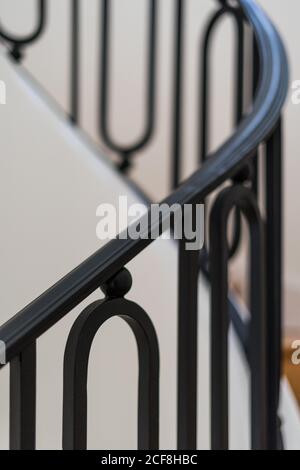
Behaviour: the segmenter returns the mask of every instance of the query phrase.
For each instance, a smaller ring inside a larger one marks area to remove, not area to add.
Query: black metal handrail
[[[262,414],[263,429],[258,429],[257,413],[252,416],[252,444],[254,448],[278,448],[277,421],[279,372],[267,368],[271,356],[280,354],[280,324],[274,324],[280,322],[281,226],[281,134],[280,119],[288,84],[288,71],[286,55],[280,38],[272,24],[261,9],[251,0],[238,0],[238,4],[244,17],[253,29],[259,57],[259,81],[252,109],[239,125],[232,137],[214,153],[206,158],[203,166],[161,203],[171,205],[176,204],[182,205],[201,202],[213,191],[229,179],[234,179],[254,157],[261,143],[266,142],[267,152],[267,199],[266,243],[261,239],[263,256],[266,261],[261,269],[261,275],[266,288],[256,302],[265,313],[262,319],[263,327],[271,328],[272,332],[265,340],[265,361],[262,366],[262,375],[258,378],[253,371],[254,362],[250,362],[253,378],[254,395],[258,396],[263,385],[259,382],[263,376],[269,399],[259,410]],[[119,275],[125,265],[133,259],[153,241],[150,236],[156,226],[162,228],[165,221],[164,217],[153,220],[149,223],[146,232],[137,240],[119,237],[99,250],[60,281],[7,322],[0,329],[0,340],[6,344],[6,361],[16,365],[18,381],[25,379],[20,370],[20,361],[30,374],[35,366],[35,340],[94,291]],[[178,422],[178,447],[182,449],[195,448],[196,438],[196,332],[198,253],[187,252],[181,242],[179,262],[179,322],[181,326],[179,335]],[[212,428],[212,442],[214,448],[228,448],[228,419],[225,404],[212,410],[214,423],[222,423],[221,429]],[[24,429],[24,424],[20,416],[15,419],[14,438],[17,433],[16,447],[21,446]],[[249,205],[247,213],[254,213],[253,200],[240,191]],[[213,269],[210,280],[213,287],[217,285],[218,273]],[[253,320],[255,332],[260,331],[260,325]],[[15,399],[22,403],[22,398],[17,392]],[[175,186],[178,182],[177,170],[174,177]],[[31,405],[31,415],[28,419],[35,420]],[[139,220],[135,226],[145,226]],[[33,437],[27,446],[33,446]],[[212,309],[221,307],[213,303]],[[218,377],[212,377],[213,385]],[[225,347],[223,336],[220,343]],[[266,308],[264,297],[267,291]],[[142,424],[141,433],[146,432]],[[218,312],[213,310],[214,319]],[[223,5],[233,8],[223,1]],[[175,129],[179,125],[175,119]],[[272,310],[274,318],[269,317]],[[279,255],[274,258],[274,251]],[[189,346],[185,345],[188,337]],[[108,295],[108,300],[114,296]]]

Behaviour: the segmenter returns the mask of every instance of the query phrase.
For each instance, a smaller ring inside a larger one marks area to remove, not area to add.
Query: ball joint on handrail
[[[21,62],[24,56],[24,55],[21,50],[22,46],[20,44],[14,43],[12,49],[10,50],[10,54],[13,59],[17,62]]]
[[[124,297],[130,290],[132,286],[132,277],[129,271],[125,267],[116,274],[111,278],[103,284],[100,287],[103,292],[107,298],[117,298]]]
[[[232,179],[233,183],[242,183],[251,182],[253,178],[254,174],[254,171],[253,166],[250,162],[243,166],[241,170],[238,171]]]
[[[240,9],[239,5],[238,4],[235,0],[217,0],[221,5],[224,9],[225,8],[232,10]]]

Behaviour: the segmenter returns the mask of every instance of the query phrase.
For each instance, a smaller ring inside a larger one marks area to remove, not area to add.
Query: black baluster
[[[187,249],[187,239],[184,237],[179,243],[178,313],[178,409],[177,413],[178,439],[178,450],[192,450],[197,448],[197,359],[198,291],[199,267],[199,249],[195,250],[191,250]],[[194,205],[192,213],[190,223],[194,223],[196,219],[195,214],[196,205]]]
[[[10,450],[35,450],[36,420],[36,342],[27,347],[15,358],[10,362]]]
[[[141,137],[137,139],[134,143],[128,146],[124,146],[116,142],[110,134],[109,129],[109,102],[110,80],[110,60],[109,56],[110,46],[110,14],[111,4],[110,0],[102,0],[102,8],[101,12],[102,16],[101,27],[101,46],[100,73],[100,95],[99,130],[101,136],[104,142],[111,150],[115,152],[121,157],[121,161],[118,166],[121,171],[125,171],[130,168],[132,155],[140,150],[148,144],[154,132],[156,91],[156,67],[157,45],[157,0],[149,0],[149,27],[147,77],[146,108],[146,120],[145,129]]]
[[[236,26],[236,73],[234,89],[235,105],[235,124],[237,127],[243,118],[244,110],[245,75],[244,73],[245,59],[245,37],[243,16],[239,10],[232,10]],[[237,253],[240,243],[242,226],[241,221],[241,215],[239,210],[235,208],[233,223],[233,236],[230,248],[230,259]],[[248,169],[246,166],[233,180],[234,183],[242,182],[249,177]]]
[[[281,339],[282,335],[282,227],[283,217],[282,196],[283,176],[282,153],[282,140],[281,121],[279,121],[274,131],[266,144],[266,249],[267,283],[266,289],[267,297],[267,318],[268,340],[268,401],[269,411],[268,434],[268,445],[270,449],[278,449],[282,447],[282,439],[280,435],[280,422],[277,416],[279,406],[281,371],[282,349]]]
[[[245,42],[244,21],[241,13],[238,9],[234,15],[237,30],[236,39],[236,75],[234,89],[234,96],[236,96],[235,113],[235,124],[238,125],[241,121],[243,117],[244,111],[244,102],[245,80],[244,66],[245,64]]]
[[[235,74],[234,91],[235,107],[234,122],[237,126],[242,119],[244,108],[244,26],[244,22],[242,14],[240,10],[229,6],[226,2],[220,2],[223,6],[213,14],[206,27],[201,48],[200,75],[201,79],[201,83],[199,101],[199,120],[201,131],[199,134],[199,148],[200,164],[203,164],[208,155],[208,151],[210,122],[210,108],[209,104],[210,98],[210,55],[211,43],[215,29],[225,14],[230,14],[235,22],[236,30],[236,45]],[[238,210],[235,211],[233,226],[233,237],[230,249],[230,257],[234,256],[238,249],[241,235],[241,218]],[[244,170],[236,176],[235,182],[239,182],[247,179],[249,172]]]
[[[70,79],[71,84],[70,89],[70,119],[73,124],[79,124],[79,114],[80,92],[80,7],[79,0],[72,0],[71,11],[71,56]]]
[[[252,89],[253,101],[255,98],[259,83],[260,65],[260,59],[258,50],[257,43],[255,36],[253,34],[252,59]],[[252,186],[253,190],[258,197],[259,195],[259,178],[258,174],[259,170],[259,149],[257,149],[256,153],[253,155],[251,164],[253,169],[252,182]]]
[[[158,449],[159,445],[159,358],[158,343],[154,327],[144,310],[136,304],[123,298],[130,289],[132,283],[130,273],[124,269],[102,286],[102,290],[106,295],[106,300],[95,302],[86,308],[76,321],[71,330],[66,347],[64,361],[63,437],[63,448],[71,450],[86,449],[87,443],[87,376],[90,351],[94,337],[103,324],[109,319],[115,316],[122,318],[129,326],[133,332],[137,341],[139,362],[138,430],[138,449]]]
[[[180,180],[181,168],[182,133],[182,114],[183,112],[182,105],[184,86],[183,77],[184,79],[184,69],[183,65],[184,53],[184,33],[185,11],[185,2],[182,0],[176,0],[175,13],[175,64],[174,81],[174,94],[173,101],[174,99],[173,122],[172,155],[171,163],[172,165],[172,187],[175,188],[179,185]]]
[[[228,265],[229,257],[227,237],[227,226],[229,214],[233,207],[238,206],[245,216],[249,224],[251,248],[250,285],[250,309],[251,315],[248,350],[251,375],[251,444],[253,449],[266,449],[268,445],[267,423],[268,419],[267,373],[266,360],[267,337],[265,307],[265,284],[264,243],[263,228],[254,194],[248,189],[242,186],[233,186],[222,191],[218,197],[211,212],[210,227],[210,263],[211,285],[211,439],[212,449],[218,450],[227,449],[229,445],[228,426],[228,332],[229,320],[227,299],[228,295]]]

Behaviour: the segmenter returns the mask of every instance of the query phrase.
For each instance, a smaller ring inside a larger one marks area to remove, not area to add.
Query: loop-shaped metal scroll
[[[17,61],[21,58],[20,51],[22,47],[31,43],[37,39],[43,31],[46,23],[46,0],[37,0],[37,8],[38,18],[37,25],[32,33],[28,35],[23,37],[10,34],[3,29],[0,24],[0,37],[9,42],[13,45],[12,55],[13,55]]]
[[[210,116],[209,107],[209,77],[210,73],[209,60],[209,56],[212,36],[219,22],[225,15],[229,13],[235,21],[236,29],[236,66],[235,89],[235,123],[237,126],[243,117],[244,106],[244,22],[242,14],[240,10],[232,7],[225,2],[222,2],[222,7],[214,13],[207,25],[203,40],[200,74],[201,74],[201,86],[199,104],[199,120],[201,128],[201,132],[199,135],[199,152],[201,165],[206,160],[208,153],[208,141]],[[234,218],[233,235],[230,250],[230,257],[234,256],[238,249],[241,236],[241,217],[239,211],[236,209]]]
[[[157,0],[149,0],[150,15],[149,18],[149,46],[147,72],[146,118],[146,123],[145,130],[141,137],[134,143],[128,146],[124,146],[116,142],[111,136],[108,127],[109,120],[108,115],[109,83],[109,69],[110,25],[110,16],[111,0],[102,0],[102,15],[101,38],[102,45],[101,52],[101,65],[100,76],[101,80],[100,97],[99,129],[102,137],[106,145],[122,157],[122,161],[120,165],[120,169],[126,170],[130,164],[131,155],[139,150],[147,144],[153,133],[155,116],[155,97],[157,41],[156,35],[157,15]]]
[[[233,186],[222,191],[218,197],[211,213],[210,226],[211,321],[211,391],[212,395],[211,424],[212,449],[228,449],[228,329],[229,325],[228,302],[228,267],[229,253],[227,241],[227,225],[230,212],[234,207],[238,207],[243,213],[248,222],[250,233],[251,254],[250,279],[250,305],[251,319],[249,327],[248,347],[251,376],[251,413],[252,449],[267,449],[268,435],[268,400],[266,384],[267,380],[267,349],[266,314],[264,294],[265,290],[264,235],[263,226],[260,216],[255,196],[250,189],[240,186]]]
[[[136,304],[123,298],[109,299],[95,302],[86,308],[73,325],[67,343],[64,360],[64,389],[63,412],[63,449],[78,450],[86,449],[87,443],[87,380],[89,357],[93,340],[97,332],[106,321],[115,316],[119,316],[129,325],[135,336],[138,348],[139,364],[138,430],[138,449],[158,449],[159,443],[159,352],[158,343],[154,327],[148,316],[142,308]]]

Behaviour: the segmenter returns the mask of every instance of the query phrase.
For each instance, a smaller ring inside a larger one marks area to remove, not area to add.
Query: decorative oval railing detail
[[[145,130],[141,137],[132,145],[126,146],[117,143],[111,136],[108,127],[109,72],[110,68],[109,63],[110,27],[110,0],[102,0],[102,11],[101,46],[100,91],[99,128],[102,137],[105,143],[110,149],[119,154],[122,160],[119,166],[122,171],[128,170],[130,164],[132,155],[145,146],[149,141],[153,133],[154,128],[155,110],[156,67],[157,43],[156,31],[157,29],[157,0],[149,0],[149,43],[148,62],[147,66],[148,70],[148,81],[146,97],[146,123]]]
[[[7,32],[3,29],[0,24],[0,37],[12,45],[11,54],[17,62],[22,59],[22,49],[36,40],[42,33],[45,27],[46,21],[46,0],[37,0],[38,18],[38,23],[35,29],[32,33],[28,35],[23,37],[19,37],[11,34]]]
[[[234,93],[235,103],[234,112],[235,110],[234,122],[236,126],[241,122],[244,112],[244,96],[245,92],[244,69],[244,49],[245,45],[244,36],[244,22],[242,12],[240,8],[234,8],[226,2],[219,2],[222,4],[220,9],[216,11],[208,22],[203,37],[201,49],[200,72],[201,80],[199,106],[199,121],[201,128],[199,135],[199,156],[200,164],[203,164],[208,155],[208,146],[210,123],[209,101],[210,95],[210,70],[209,61],[212,36],[220,22],[225,16],[229,16],[233,18],[236,29],[236,55],[235,62],[236,72]],[[235,215],[233,229],[233,235],[230,248],[230,257],[234,256],[238,250],[241,237],[241,217],[239,211],[235,209]],[[244,172],[240,172],[233,178],[237,182],[243,181],[250,176]]]
[[[64,388],[63,411],[63,448],[67,450],[79,450],[86,449],[87,443],[87,381],[89,358],[91,348],[94,337],[104,323],[110,319],[117,316],[123,319],[128,325],[134,334],[137,343],[139,363],[138,420],[138,449],[154,450],[159,448],[159,351],[156,333],[151,321],[145,311],[135,303],[123,298],[131,286],[131,279],[129,273],[123,270],[104,285],[104,290],[109,296],[104,300],[95,302],[86,308],[78,318],[74,324],[69,335],[66,347],[64,361]]]
[[[264,294],[265,270],[264,254],[265,246],[263,226],[255,196],[248,188],[238,185],[223,190],[219,195],[212,210],[210,220],[210,270],[211,292],[211,360],[212,374],[211,378],[212,396],[212,417],[211,421],[212,431],[212,449],[228,449],[229,444],[228,437],[228,332],[229,326],[228,303],[228,267],[229,253],[227,241],[227,226],[229,214],[234,207],[238,206],[243,213],[249,225],[251,250],[250,285],[250,308],[251,318],[249,332],[249,359],[251,374],[251,381],[252,405],[251,410],[252,448],[262,450],[268,447],[268,432],[267,428],[268,420],[268,400],[266,383],[267,379],[267,345],[265,339],[266,325],[266,310]]]

